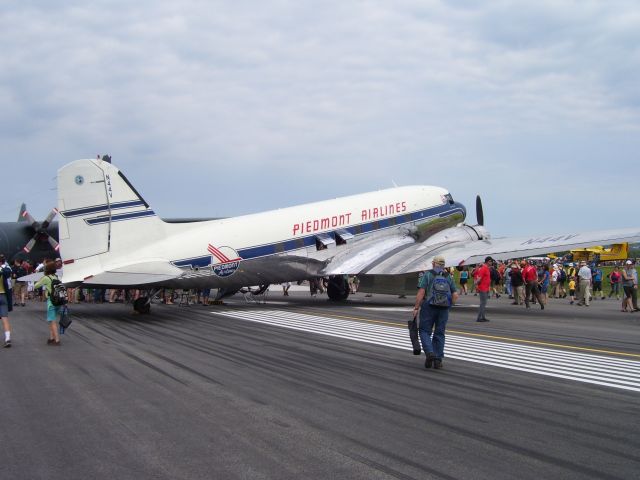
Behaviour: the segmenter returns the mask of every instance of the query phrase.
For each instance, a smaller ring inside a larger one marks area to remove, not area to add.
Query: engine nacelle
[[[490,238],[490,235],[484,227],[479,225],[471,226],[465,224],[461,224],[457,226],[443,230],[431,236],[421,244],[427,246],[433,245],[433,246],[455,242],[460,242],[481,240]]]

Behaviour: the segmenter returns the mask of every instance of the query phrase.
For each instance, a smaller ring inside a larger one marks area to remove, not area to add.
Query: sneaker
[[[55,339],[48,339],[47,341],[47,345],[50,345],[54,343],[55,341]]]
[[[541,310],[544,310],[545,306],[542,304],[540,304]]]
[[[6,340],[4,344],[4,348],[10,348],[11,346],[11,340]]]
[[[489,322],[490,320],[486,318],[480,318],[482,319],[478,319],[475,321],[480,322]]]
[[[432,352],[428,352],[427,354],[426,352],[425,368],[427,368],[428,369],[432,367],[435,357],[435,354]]]
[[[438,358],[434,360],[434,369],[442,369],[443,367],[443,360]]]

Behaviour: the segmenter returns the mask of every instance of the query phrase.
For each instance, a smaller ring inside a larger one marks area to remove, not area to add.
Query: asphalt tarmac
[[[551,299],[545,311],[510,305],[505,297],[489,300],[488,323],[475,323],[477,297],[467,295],[451,310],[443,370],[424,369],[424,356],[412,356],[406,326],[414,300],[359,293],[340,305],[299,291],[286,298],[276,288],[263,303],[247,303],[239,294],[219,306],[152,305],[151,315],[135,315],[127,304],[71,305],[73,322],[60,347],[46,346],[47,331],[43,304],[31,303],[12,312],[13,348],[0,350],[0,470],[2,479],[282,479],[319,478],[380,479],[500,479],[505,478],[637,479],[640,468],[640,313],[621,313],[617,300],[595,300],[590,307],[571,306],[566,300]]]

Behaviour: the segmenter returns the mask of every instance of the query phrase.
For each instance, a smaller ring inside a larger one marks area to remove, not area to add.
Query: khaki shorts
[[[27,283],[23,282],[16,281],[13,289],[14,295],[18,296],[24,293],[26,293],[26,284]]]

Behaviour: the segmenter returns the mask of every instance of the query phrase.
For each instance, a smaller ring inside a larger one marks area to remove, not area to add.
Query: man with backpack
[[[67,294],[66,289],[56,274],[56,266],[54,262],[49,262],[45,264],[44,276],[34,285],[34,289],[45,287],[45,294],[47,298],[47,320],[49,327],[49,338],[46,345],[60,346],[60,334],[58,320],[61,314],[62,308],[67,302]]]
[[[414,317],[419,313],[420,323],[419,330],[421,342],[426,355],[425,367],[438,369],[442,368],[443,364],[446,325],[448,320],[449,309],[456,302],[458,295],[452,276],[445,269],[445,258],[439,255],[432,260],[433,269],[426,271],[420,280],[415,306],[413,311]]]

